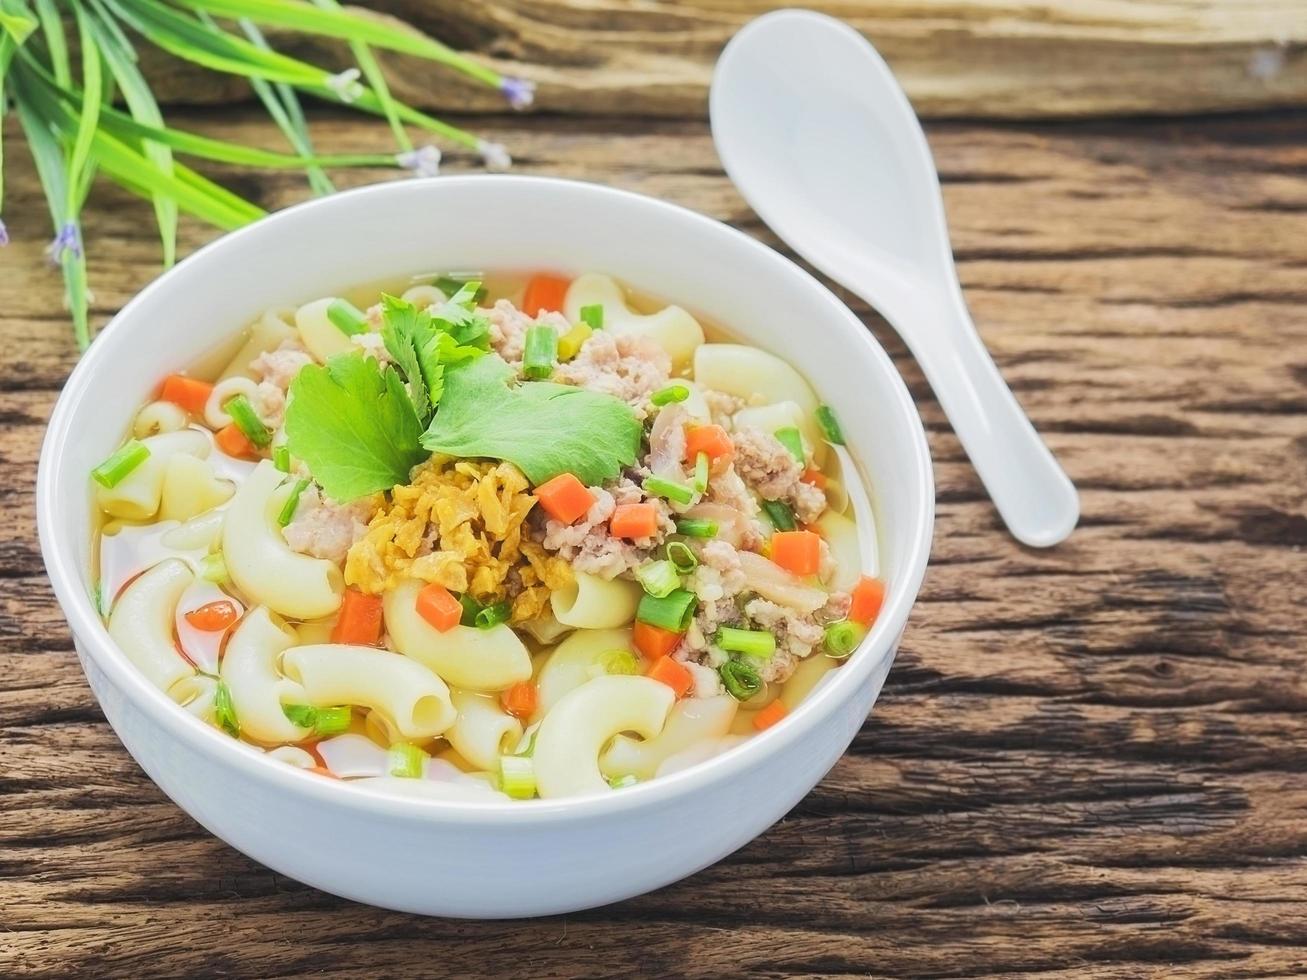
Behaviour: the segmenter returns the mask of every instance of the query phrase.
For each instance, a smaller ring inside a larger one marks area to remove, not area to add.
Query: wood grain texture
[[[849,21],[871,39],[896,71],[918,111],[930,117],[1011,118],[1188,113],[1307,105],[1307,12],[1301,0],[968,0],[958,3],[918,0],[824,0],[806,5]],[[728,39],[747,21],[768,10],[793,5],[773,0],[473,0],[382,0],[365,7],[400,19],[508,74],[523,75],[539,82],[538,110],[697,118],[704,112],[713,62]],[[395,92],[413,103],[445,111],[500,109],[502,102],[493,92],[415,58],[384,58]],[[220,85],[165,58],[151,59],[152,74],[177,102],[222,102],[248,91],[241,82]],[[276,44],[332,71],[351,62],[343,47],[274,31]]]
[[[0,962],[0,977],[224,976],[843,977],[1233,978],[1307,975],[1307,695],[1303,612],[1307,583],[1307,116],[1282,115],[1192,122],[931,127],[966,292],[989,348],[1083,493],[1083,526],[1057,550],[1029,551],[1008,538],[904,346],[867,309],[856,307],[905,374],[928,426],[940,496],[933,561],[884,695],[845,759],[788,817],[733,857],[681,883],[611,908],[519,924],[425,920],[342,902],[265,870],[208,835],[159,793],[121,748],[94,705],[45,581],[34,536],[31,486],[43,425],[73,354],[42,248],[49,231],[30,170],[11,164],[7,213],[16,242],[0,255]],[[722,176],[702,123],[502,118],[468,120],[515,149],[522,171],[591,178],[690,205],[776,244]],[[106,189],[88,232],[97,317],[102,320],[155,272],[148,208]],[[271,208],[305,195],[296,178],[241,176],[240,187]],[[376,140],[376,129],[330,118],[318,127],[323,145],[344,151]],[[184,120],[218,135],[273,139],[250,113]],[[187,225],[186,250],[207,236]]]

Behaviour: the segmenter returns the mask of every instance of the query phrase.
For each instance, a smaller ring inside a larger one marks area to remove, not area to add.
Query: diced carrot
[[[344,593],[339,614],[330,638],[333,643],[376,646],[380,642],[383,622],[383,608],[380,596],[366,594],[354,588],[347,588]]]
[[[201,606],[184,614],[185,621],[198,630],[208,632],[217,632],[225,629],[237,621],[239,617],[239,611],[235,603],[229,600],[218,600]]]
[[[215,441],[219,448],[228,456],[240,458],[250,458],[258,455],[257,449],[234,423],[226,426],[218,431],[215,435]]]
[[[788,714],[788,710],[783,702],[778,699],[773,701],[754,716],[752,723],[755,730],[762,731],[774,725],[781,720]]]
[[[774,532],[771,538],[771,561],[778,566],[799,576],[806,576],[816,574],[820,566],[820,537],[812,531],[804,530]]]
[[[418,594],[416,601],[416,611],[423,619],[440,632],[445,632],[458,625],[463,614],[463,608],[459,600],[450,593],[448,589],[436,583],[432,583],[425,586]]]
[[[570,281],[566,278],[545,274],[533,276],[526,285],[522,309],[528,316],[537,317],[543,312],[561,312]]]
[[[650,537],[656,534],[658,528],[656,507],[651,502],[617,505],[610,519],[610,532],[613,536],[634,539]]]
[[[823,490],[828,486],[828,478],[821,470],[814,467],[810,467],[801,475],[801,481]]]
[[[686,666],[666,655],[657,659],[647,672],[647,676],[671,687],[677,698],[683,697],[690,689],[693,683],[693,676]]]
[[[501,699],[504,709],[510,714],[520,719],[528,718],[535,712],[538,702],[537,690],[534,684],[527,681],[522,681],[514,684],[502,692]]]
[[[869,626],[875,621],[883,604],[885,593],[884,583],[876,578],[863,576],[851,592],[851,604],[847,615],[849,619],[864,626]]]
[[[565,524],[572,524],[587,512],[596,500],[587,487],[572,473],[563,473],[546,482],[535,489],[535,494],[543,509],[552,517]]]
[[[734,446],[728,433],[720,425],[696,425],[686,427],[686,460],[694,460],[700,452],[707,453],[711,460],[715,461],[723,457],[730,457],[734,452]]]
[[[638,651],[654,661],[671,653],[681,641],[683,634],[636,620],[633,626],[632,642]]]
[[[166,377],[161,386],[160,399],[177,405],[194,415],[202,415],[206,403],[214,388],[213,384],[183,375],[173,374]]]

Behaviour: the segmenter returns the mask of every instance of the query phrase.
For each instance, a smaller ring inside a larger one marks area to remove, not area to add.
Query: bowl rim
[[[510,801],[456,801],[406,796],[356,789],[289,766],[195,718],[154,687],[115,644],[79,581],[81,573],[66,541],[68,522],[59,521],[57,485],[65,476],[61,448],[69,440],[72,417],[99,368],[104,343],[92,344],[69,374],[49,420],[40,455],[36,488],[38,536],[47,573],[80,655],[88,657],[120,693],[168,735],[202,756],[213,756],[252,779],[320,804],[403,819],[481,825],[550,823],[619,814],[640,807],[664,805],[747,770],[819,726],[860,686],[866,684],[896,645],[922,584],[933,534],[934,488],[931,460],[923,426],[907,388],[888,355],[852,311],[803,267],[739,229],[680,205],[638,193],[586,181],[542,176],[473,174],[441,177],[428,181],[386,181],[295,204],[211,241],[151,281],[127,302],[99,334],[114,337],[131,328],[136,310],[179,273],[255,243],[270,227],[290,224],[309,209],[353,208],[358,200],[410,195],[455,193],[472,184],[524,185],[542,194],[574,193],[619,200],[717,239],[712,248],[747,252],[803,285],[815,304],[827,306],[832,329],[842,330],[848,343],[861,345],[879,370],[909,427],[911,459],[904,461],[924,490],[911,518],[914,532],[898,578],[876,623],[831,681],[812,693],[780,724],[753,736],[724,753],[676,772],[611,793],[552,800]]]

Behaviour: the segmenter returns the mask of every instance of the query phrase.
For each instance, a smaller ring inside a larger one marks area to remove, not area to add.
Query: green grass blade
[[[110,23],[105,23],[100,7],[94,7],[94,13],[87,18],[96,43],[121,91],[131,117],[148,126],[163,128],[162,115],[149,86],[136,66],[134,50],[124,46],[120,33],[116,35]],[[160,236],[164,268],[170,267],[175,263],[178,220],[177,203],[166,195],[154,194],[151,199]],[[150,138],[141,142],[142,153],[159,172],[173,174],[172,151],[165,145]],[[105,125],[112,110],[108,108],[101,112],[101,124]]]
[[[67,43],[63,28],[59,10],[55,7],[53,0],[35,0],[37,13],[41,26],[42,34],[49,56],[51,67],[58,83],[63,86],[72,85],[72,72]]]
[[[153,0],[105,0],[117,16],[157,46],[182,59],[225,73],[297,84],[323,84],[331,74],[295,59],[262,49],[221,29],[213,28]]]
[[[112,38],[114,47],[125,55],[128,61],[135,64],[138,60],[135,48],[112,14],[105,5],[103,0],[88,0],[89,6],[95,13],[97,22]]]
[[[65,285],[65,298],[73,320],[75,339],[79,349],[84,351],[89,345],[89,317],[85,258],[80,244],[81,232],[67,211],[69,181],[62,147],[56,133],[26,97],[24,87],[15,91],[15,99],[21,124],[49,207],[56,235],[53,257],[60,265]],[[60,241],[66,242],[63,247],[57,247]]]
[[[478,149],[482,143],[481,139],[467,131],[415,109],[395,99],[394,105],[397,114],[402,121],[443,137],[455,143],[473,149]],[[365,89],[350,105],[378,116],[385,116],[385,109],[374,92]],[[324,85],[296,86],[303,91],[329,102],[339,103],[333,92]]]
[[[253,78],[252,87],[296,152],[302,156],[313,156],[313,146],[307,122],[294,89],[283,83],[272,83]],[[304,169],[311,189],[317,196],[324,196],[335,191],[335,186],[322,168],[315,165],[306,165]],[[250,41],[261,48],[271,50],[261,31],[253,22],[242,19],[239,25]],[[201,12],[199,16],[207,23],[213,23],[207,13]]]
[[[406,152],[413,150],[413,144],[399,116],[398,106],[391,93],[383,71],[371,49],[367,44],[356,40],[350,40],[350,49],[366,80],[382,107],[399,149]],[[313,0],[322,9],[339,11],[341,8],[337,0]]]
[[[37,21],[26,15],[11,13],[0,8],[0,31],[2,31],[17,44],[23,43],[37,27]]]
[[[499,73],[423,35],[398,28],[384,22],[362,17],[342,9],[323,9],[295,0],[178,0],[182,5],[220,16],[245,17],[263,24],[275,24],[314,34],[329,36],[413,55],[444,64],[497,89],[503,80]]]
[[[9,243],[8,233],[2,219],[4,192],[4,159],[3,122],[7,101],[5,89],[5,80],[17,46],[12,36],[6,34],[0,37],[0,247]]]
[[[67,209],[70,215],[76,215],[84,198],[83,188],[89,185],[90,154],[92,142],[97,128],[104,90],[100,50],[91,31],[85,14],[78,0],[70,0],[77,29],[82,58],[82,88],[83,94],[77,127],[69,157],[69,197]]]

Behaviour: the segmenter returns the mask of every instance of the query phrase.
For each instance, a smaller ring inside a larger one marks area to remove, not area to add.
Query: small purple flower
[[[536,85],[533,81],[508,76],[502,78],[499,89],[513,109],[522,110],[531,106],[534,101]]]
[[[396,154],[395,160],[400,167],[410,170],[415,177],[434,177],[438,175],[442,156],[440,149],[432,144],[427,144],[412,150]]]
[[[492,172],[501,172],[509,170],[512,164],[511,156],[503,144],[482,140],[477,143],[477,150],[481,155],[486,169]]]
[[[10,240],[5,224],[1,218],[0,220],[0,247],[8,245]]]
[[[64,223],[56,236],[47,247],[46,254],[53,265],[60,265],[66,251],[71,253],[74,258],[82,257],[82,248],[76,223],[70,221]]]

